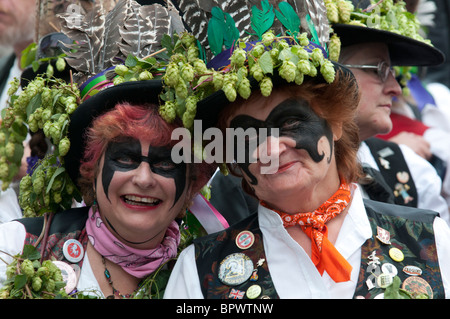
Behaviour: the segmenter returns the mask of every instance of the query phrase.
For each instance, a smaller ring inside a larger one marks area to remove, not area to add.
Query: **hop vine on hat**
[[[298,0],[288,1],[275,1],[277,7],[266,0],[260,2],[235,0],[225,1],[186,0],[178,2],[185,23],[192,29],[192,33],[201,46],[200,57],[210,60],[207,67],[200,58],[191,59],[178,55],[172,55],[164,76],[165,92],[162,96],[166,102],[161,108],[163,116],[170,122],[175,116],[183,114],[183,121],[186,127],[191,127],[196,113],[197,102],[220,90],[224,91],[229,101],[234,101],[238,94],[245,99],[249,97],[251,90],[249,76],[256,80],[264,97],[270,95],[273,86],[271,78],[276,72],[287,81],[301,84],[305,75],[314,77],[320,72],[328,83],[334,80],[335,71],[332,63],[328,60],[326,51],[330,31],[323,2]],[[217,66],[216,60],[225,60],[223,65]]]

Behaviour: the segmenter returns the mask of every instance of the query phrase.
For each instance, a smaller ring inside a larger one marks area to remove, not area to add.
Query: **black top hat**
[[[342,47],[363,43],[374,42],[380,42],[385,43],[388,45],[392,66],[435,66],[441,64],[445,61],[445,56],[440,50],[424,42],[392,32],[368,27],[345,24],[334,24],[333,27],[335,33],[339,36]]]
[[[70,124],[68,130],[68,136],[71,142],[70,150],[65,157],[66,170],[75,184],[79,176],[79,172],[80,162],[84,154],[85,144],[85,133],[92,123],[93,119],[115,107],[118,103],[125,102],[133,104],[141,104],[146,103],[159,104],[159,95],[162,90],[163,84],[161,80],[147,80],[143,81],[135,81],[127,82],[105,88],[82,103],[78,107],[71,116]]]

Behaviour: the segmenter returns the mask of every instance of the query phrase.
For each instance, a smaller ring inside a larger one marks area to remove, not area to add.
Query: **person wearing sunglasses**
[[[338,61],[350,69],[357,80],[361,96],[356,117],[361,143],[358,156],[372,180],[382,179],[383,185],[388,187],[387,191],[396,204],[430,209],[439,212],[442,218],[450,223],[448,208],[445,200],[441,195],[441,189],[442,181],[432,165],[408,146],[378,139],[376,135],[389,133],[394,127],[390,116],[392,111],[393,100],[402,94],[402,89],[393,70],[393,66],[421,66],[438,65],[443,62],[444,56],[440,51],[426,42],[386,30],[377,29],[368,25],[364,26],[345,23],[334,23],[332,26],[335,34],[339,37],[341,44],[340,55]],[[387,192],[380,192],[373,182],[362,182],[368,197],[376,200],[387,201]],[[416,136],[414,143],[419,150],[424,153],[426,158],[430,156],[429,145],[421,136]],[[382,7],[372,11],[381,21],[385,12]],[[362,11],[355,5],[355,12]]]

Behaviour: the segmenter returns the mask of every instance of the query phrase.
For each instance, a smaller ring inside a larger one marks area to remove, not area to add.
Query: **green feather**
[[[278,5],[280,11],[276,10],[275,11],[276,16],[278,19],[288,31],[286,32],[289,34],[295,37],[298,32],[299,32],[300,28],[300,19],[295,11],[289,3],[285,2],[280,2]]]
[[[312,37],[312,41],[318,45],[321,45],[319,40],[317,32],[309,14],[307,14],[306,17],[307,23],[309,28],[311,32]]]
[[[207,32],[209,45],[212,53],[216,55],[222,52],[223,46],[224,44],[226,48],[230,48],[233,44],[239,37],[239,32],[235,25],[234,21],[229,13],[225,13],[218,7],[213,7],[211,11],[212,16],[210,20],[209,20]]]
[[[227,49],[232,47],[235,42],[235,41],[239,39],[240,35],[239,31],[235,25],[235,22],[229,13],[225,13],[225,27],[224,40],[224,44]]]
[[[213,7],[211,11],[212,16],[210,20],[209,20],[207,32],[209,45],[210,45],[211,52],[215,55],[219,54],[222,50],[224,36],[223,35],[225,31],[224,14],[222,10],[218,7]]]
[[[261,2],[262,10],[258,9],[256,5],[252,6],[252,10],[251,25],[257,36],[261,39],[263,34],[268,30],[269,30],[273,23],[274,22],[275,14],[273,10],[273,5],[269,4],[268,0],[264,0]]]

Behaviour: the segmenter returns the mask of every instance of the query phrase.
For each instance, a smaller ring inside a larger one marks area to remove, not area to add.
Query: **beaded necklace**
[[[113,294],[109,296],[106,297],[106,299],[114,299],[114,295],[121,299],[128,299],[132,297],[136,291],[140,289],[142,284],[142,280],[138,285],[138,286],[133,293],[123,295],[114,287],[113,282],[111,278],[111,275],[108,269],[107,270],[106,261],[105,259],[102,255],[102,261],[105,269],[104,273],[107,280],[113,291]]]

